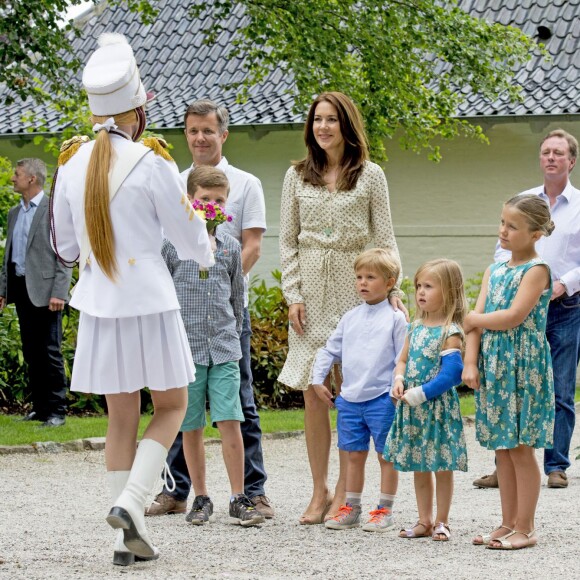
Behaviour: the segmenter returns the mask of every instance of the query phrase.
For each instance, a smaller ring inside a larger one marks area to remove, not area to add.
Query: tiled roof
[[[146,88],[155,92],[158,98],[148,111],[149,121],[161,129],[181,127],[183,113],[188,103],[198,98],[210,98],[228,105],[232,125],[265,125],[300,123],[303,117],[292,112],[292,78],[276,70],[259,85],[250,90],[248,99],[244,104],[235,103],[235,91],[221,89],[223,85],[242,79],[242,59],[230,57],[231,43],[242,18],[239,6],[234,10],[213,47],[203,46],[201,31],[212,25],[211,18],[194,22],[188,17],[186,3],[181,0],[165,1],[153,25],[142,25],[138,17],[124,6],[94,8],[83,17],[85,34],[72,44],[81,61],[85,62],[96,46],[96,40],[101,33],[114,31],[127,36],[134,50]],[[536,56],[514,75],[524,86],[524,103],[509,104],[502,100],[491,104],[478,95],[470,95],[458,111],[459,116],[580,114],[580,0],[460,0],[459,5],[475,16],[520,27],[525,33],[536,37],[539,25],[548,28],[553,35],[544,43],[553,57],[549,63]],[[30,104],[20,102],[6,108],[0,118],[0,134],[23,133],[27,128],[21,121],[22,114]],[[51,131],[56,132],[62,129],[56,113],[47,111],[45,115]]]
[[[542,39],[552,59],[548,62],[538,55],[534,55],[529,62],[515,73],[514,80],[523,85],[524,102],[518,104],[508,103],[503,99],[490,103],[478,95],[469,95],[465,103],[458,110],[459,116],[534,115],[551,115],[580,114],[580,0],[460,0],[459,5],[474,16],[507,25],[515,26],[534,38],[538,38],[538,27],[544,27],[552,35],[547,39]]]

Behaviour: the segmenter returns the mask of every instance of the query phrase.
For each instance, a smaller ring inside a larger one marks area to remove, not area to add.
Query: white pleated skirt
[[[104,394],[130,393],[146,387],[152,390],[166,390],[187,385],[195,379],[195,366],[179,309],[142,316],[123,318],[97,318],[82,312],[80,316],[76,349],[71,382],[71,390],[85,393]]]

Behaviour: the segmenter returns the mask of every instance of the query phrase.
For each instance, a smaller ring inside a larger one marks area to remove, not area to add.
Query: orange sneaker
[[[332,529],[338,530],[355,528],[360,526],[360,522],[362,509],[360,505],[353,505],[347,504],[341,506],[338,513],[335,517],[330,519],[325,522],[325,528]]]
[[[393,515],[390,509],[379,505],[376,510],[372,510],[369,514],[370,518],[362,527],[363,531],[379,532],[383,532],[385,531],[394,524],[394,520]]]

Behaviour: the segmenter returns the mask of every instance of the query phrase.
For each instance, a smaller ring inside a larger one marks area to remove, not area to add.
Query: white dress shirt
[[[575,189],[568,180],[566,188],[557,198],[555,203],[551,208],[551,216],[556,228],[549,237],[542,236],[536,244],[536,250],[540,257],[548,263],[553,281],[560,280],[566,288],[566,293],[571,296],[580,290],[580,190]],[[511,251],[502,249],[498,241],[494,258],[495,262],[508,261],[511,257]],[[544,190],[544,185],[520,193],[539,195],[550,206],[550,201]]]
[[[342,363],[343,382],[340,395],[349,402],[365,402],[376,398],[391,390],[392,382],[392,375],[399,355],[404,345],[407,329],[405,317],[401,311],[395,311],[387,299],[378,304],[370,305],[365,303],[347,312],[343,317],[323,348],[319,349],[314,363],[312,384],[322,384],[334,363]]]

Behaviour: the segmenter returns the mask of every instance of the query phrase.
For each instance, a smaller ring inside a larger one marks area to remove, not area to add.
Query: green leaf
[[[236,2],[216,0],[209,8],[204,2],[190,7],[190,16],[202,19],[211,16],[213,22],[224,22],[243,8],[243,15],[234,42],[237,54],[243,57],[244,81],[230,85],[239,91],[239,99],[243,100],[249,88],[262,81],[274,71],[291,72],[295,81],[294,98],[296,112],[304,114],[314,95],[329,90],[339,90],[349,95],[359,106],[365,119],[372,155],[378,161],[386,158],[385,139],[391,138],[398,129],[403,129],[402,147],[417,152],[426,148],[430,159],[437,161],[442,157],[436,139],[466,135],[485,142],[481,128],[455,117],[457,110],[470,92],[479,93],[491,100],[504,96],[510,100],[520,99],[520,87],[513,83],[513,69],[530,59],[534,50],[543,50],[518,29],[475,18],[458,8],[455,1],[441,3],[435,0],[396,1],[372,0],[318,0],[314,2],[288,2],[284,0],[240,0]],[[205,33],[205,43],[213,44],[218,37],[211,31]]]

